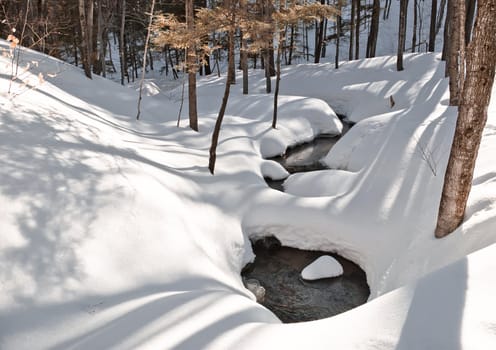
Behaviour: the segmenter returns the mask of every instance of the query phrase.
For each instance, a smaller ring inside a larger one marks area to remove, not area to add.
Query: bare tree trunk
[[[471,39],[471,34],[474,20],[475,10],[476,0],[467,0],[466,3],[466,11],[465,32],[465,44],[468,45]]]
[[[340,46],[341,26],[341,15],[340,13],[337,15],[336,22],[336,44],[335,63],[335,69],[339,69],[339,62]],[[338,1],[339,6],[338,10],[341,11],[342,8],[340,4],[339,0]]]
[[[322,18],[318,23],[318,30],[316,30],[316,45],[314,55],[314,63],[320,63],[320,60],[322,52],[322,48],[325,34],[324,25],[324,18]],[[325,4],[325,0],[321,0],[321,4]]]
[[[349,52],[348,57],[349,55],[349,60],[353,60],[354,37],[355,33],[355,20],[356,6],[356,2],[355,0],[351,0],[351,4],[350,25],[350,33],[349,48]]]
[[[447,0],[447,8],[446,13],[447,11],[444,28],[443,42],[442,61],[446,61],[445,68],[445,77],[449,77],[448,71],[449,65],[449,61],[450,39],[449,34],[450,36],[451,25],[450,20],[451,22],[451,14],[452,6],[450,3],[455,0]]]
[[[414,15],[413,26],[412,41],[412,45],[411,52],[414,53],[417,42],[417,33],[418,13],[418,0],[414,0]]]
[[[91,79],[92,77],[90,59],[89,42],[91,39],[88,32],[88,24],[86,14],[86,4],[85,0],[79,0],[79,18],[81,30],[81,47],[82,51],[81,56],[84,71],[86,76]]]
[[[274,96],[273,118],[272,125],[272,129],[276,129],[277,124],[278,102],[279,89],[280,85],[281,65],[281,45],[283,45],[284,39],[284,34],[280,31],[278,43],[277,53],[276,66],[276,82]]]
[[[248,42],[245,35],[244,35],[242,31],[241,35],[241,39],[242,47],[240,53],[240,63],[242,71],[243,87],[243,94],[248,94],[249,90],[248,63]]]
[[[386,2],[384,8],[383,16],[383,20],[385,20],[389,18],[389,14],[392,1],[393,0],[386,0]]]
[[[106,41],[104,37],[104,33],[105,31],[103,19],[102,8],[102,0],[98,0],[98,6],[97,29],[98,51],[98,60],[99,65],[98,69],[103,77],[107,76],[106,75],[105,55]]]
[[[447,0],[441,0],[439,8],[439,12],[436,21],[435,36],[436,34],[436,37],[439,32],[444,17],[445,7],[446,9]]]
[[[125,32],[125,28],[126,0],[122,0],[121,5],[122,6],[121,13],[121,20],[119,40],[119,53],[121,76],[121,85],[124,85],[125,73],[124,74],[125,70],[127,73],[127,61],[125,55],[125,44],[126,46],[124,34]]]
[[[361,0],[355,0],[356,2],[356,6],[355,4],[356,10],[355,33],[356,38],[355,39],[355,59],[359,59],[360,35],[360,28],[361,22],[360,24],[361,6]]]
[[[194,45],[190,45],[187,49],[187,56],[188,86],[188,96],[189,118],[189,127],[195,131],[198,131],[197,100],[196,91],[196,49]],[[194,31],[194,7],[193,0],[186,0],[185,6],[186,18],[187,26],[189,31]]]
[[[149,22],[147,30],[147,35],[145,41],[142,70],[142,76],[140,82],[139,90],[139,94],[136,119],[139,120],[141,111],[140,109],[141,105],[143,85],[145,78],[147,57],[148,47],[150,36],[153,18],[153,14],[155,5],[155,0],[152,0],[149,18]]]
[[[222,123],[225,113],[229,96],[231,83],[230,82],[232,77],[228,76],[234,73],[232,72],[234,71],[228,70],[228,75],[226,81],[225,89],[220,110],[213,130],[211,146],[209,150],[209,163],[208,167],[211,174],[213,175],[215,170],[216,156],[216,151]],[[228,61],[234,62],[234,28],[231,27],[228,32]],[[231,13],[231,17],[232,25],[234,25],[235,15],[234,11],[231,7],[231,0],[226,0],[226,5],[230,9]]]
[[[295,32],[295,26],[293,25],[291,25],[290,30],[290,41],[288,59],[288,65],[291,65],[292,61],[293,53],[294,40]]]
[[[460,13],[459,4],[460,0],[450,0],[447,5],[452,7],[448,10],[448,14],[452,16],[449,19],[450,23],[449,28],[449,41],[450,39],[448,54],[448,63],[447,61],[448,69],[450,96],[450,101],[449,103],[452,107],[458,105],[459,99],[459,66],[460,32],[459,23]]]
[[[380,0],[373,0],[372,16],[369,35],[367,45],[367,52],[366,57],[368,58],[375,57],[376,53],[377,40],[378,36],[379,26],[380,4]]]
[[[467,50],[467,69],[464,93],[461,97],[456,128],[449,160],[444,180],[444,184],[440,204],[435,236],[441,238],[455,230],[463,221],[468,197],[471,187],[476,159],[483,131],[487,118],[487,108],[489,104],[494,80],[496,61],[496,17],[494,13],[496,6],[496,0],[479,0],[477,7],[477,18],[474,28],[472,41]]]
[[[89,0],[85,3],[87,3],[87,24],[88,42],[87,40],[89,55],[90,65],[94,65],[95,54],[94,49],[93,41],[94,37],[93,34],[94,12],[94,2],[93,0]]]
[[[436,33],[437,35],[436,28],[437,8],[437,0],[432,0],[430,25],[429,38],[429,49],[428,47],[429,52],[433,52],[435,51],[435,47]]]
[[[405,47],[406,30],[407,14],[408,4],[408,0],[400,0],[399,28],[398,39],[397,67],[398,72],[404,70],[403,63],[403,54]]]

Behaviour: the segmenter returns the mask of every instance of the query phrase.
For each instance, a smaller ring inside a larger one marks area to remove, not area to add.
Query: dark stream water
[[[256,257],[254,263],[247,265],[242,273],[245,280],[251,279],[257,280],[261,286],[265,288],[265,297],[261,303],[275,314],[282,322],[287,323],[309,321],[333,316],[351,309],[366,302],[370,292],[367,284],[365,272],[356,264],[338,255],[322,251],[309,251],[281,246],[270,248],[263,244],[255,242],[253,246]],[[338,277],[321,279],[313,281],[304,281],[300,275],[302,270],[309,264],[322,255],[330,255],[339,261],[343,268],[343,275]]]
[[[366,302],[370,293],[366,280],[365,272],[356,264],[335,254],[322,251],[309,251],[281,246],[278,240],[274,237],[267,237],[252,243],[253,249],[256,256],[255,261],[244,268],[242,274],[245,285],[252,284],[263,287],[265,291],[265,295],[259,302],[270,310],[284,323],[289,323],[307,321],[330,317],[349,310]],[[284,156],[270,158],[277,161],[291,173],[320,170],[326,168],[320,161],[329,151],[341,136],[321,135],[311,142],[289,148]],[[331,255],[341,263],[344,272],[341,276],[310,281],[306,281],[301,278],[301,271],[308,265],[322,255]],[[284,191],[282,184],[284,180],[277,180],[266,179],[269,186],[277,190]],[[349,130],[352,124],[344,124],[343,134]]]
[[[294,146],[287,149],[284,155],[270,158],[269,159],[277,162],[283,166],[290,174],[301,172],[313,171],[327,169],[321,161],[341,137],[352,127],[352,123],[343,122],[343,130],[341,135],[329,135],[323,134],[316,137],[313,141]],[[272,188],[280,191],[284,191],[283,184],[284,180],[273,180],[269,178],[265,178],[266,183]],[[340,116],[340,120],[344,120],[344,116]]]

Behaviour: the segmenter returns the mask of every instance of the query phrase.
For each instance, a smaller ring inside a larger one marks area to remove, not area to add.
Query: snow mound
[[[348,193],[352,188],[355,182],[356,177],[356,173],[342,170],[323,170],[304,173],[297,173],[289,176],[283,185],[286,193],[288,193],[299,196],[317,197],[322,196],[337,196],[341,194]]]
[[[302,278],[306,280],[315,280],[324,278],[328,278],[337,277],[343,274],[343,269],[340,263],[334,258],[331,256],[325,255],[318,258],[313,262],[304,268],[301,273]]]
[[[289,174],[285,168],[284,170],[284,167],[278,163],[274,161],[267,160],[261,164],[261,171],[264,178],[269,178],[273,180],[281,180],[286,178],[290,175]]]

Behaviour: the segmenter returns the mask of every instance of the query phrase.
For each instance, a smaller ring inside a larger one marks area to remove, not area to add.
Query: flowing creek
[[[307,321],[330,317],[346,311],[365,303],[370,293],[366,280],[365,272],[356,264],[336,254],[328,252],[303,250],[282,246],[276,237],[270,236],[252,242],[253,250],[256,256],[255,261],[245,266],[242,272],[243,279],[249,290],[255,288],[255,293],[259,302],[270,310],[284,323],[289,323]],[[291,173],[320,170],[326,168],[320,161],[329,151],[341,136],[321,135],[309,143],[289,148],[284,156],[271,158],[282,165]],[[302,280],[301,271],[321,255],[330,255],[339,261],[343,268],[343,275],[332,278],[324,278],[312,281]],[[265,179],[269,186],[280,191],[284,191],[282,184],[284,180],[275,180]],[[343,135],[352,125],[344,123]],[[257,295],[260,290],[266,290],[263,296]]]

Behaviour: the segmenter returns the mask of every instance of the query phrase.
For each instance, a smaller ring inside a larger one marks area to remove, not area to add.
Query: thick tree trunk
[[[432,0],[430,25],[429,38],[429,49],[428,47],[429,52],[434,52],[435,50],[436,30],[437,8],[437,0]]]
[[[241,39],[242,47],[240,53],[240,63],[242,71],[243,89],[243,94],[248,94],[249,90],[248,63],[248,42],[245,35],[241,31]]]
[[[467,201],[471,186],[476,159],[483,131],[487,118],[487,108],[489,104],[494,79],[496,62],[496,14],[496,0],[478,0],[477,17],[473,33],[472,41],[467,49],[467,69],[464,93],[461,97],[457,123],[448,165],[445,176],[436,229],[435,236],[439,238],[449,234],[459,226],[463,220]]]
[[[404,69],[403,64],[403,55],[405,47],[406,31],[407,14],[408,4],[408,0],[400,0],[400,5],[399,26],[398,41],[397,64],[397,71],[401,71]]]
[[[198,131],[197,101],[196,90],[196,49],[194,46],[190,46],[187,50],[187,59],[188,81],[188,96],[189,118],[189,125],[192,130]],[[187,26],[189,31],[194,31],[194,9],[193,0],[186,0],[186,18]]]

